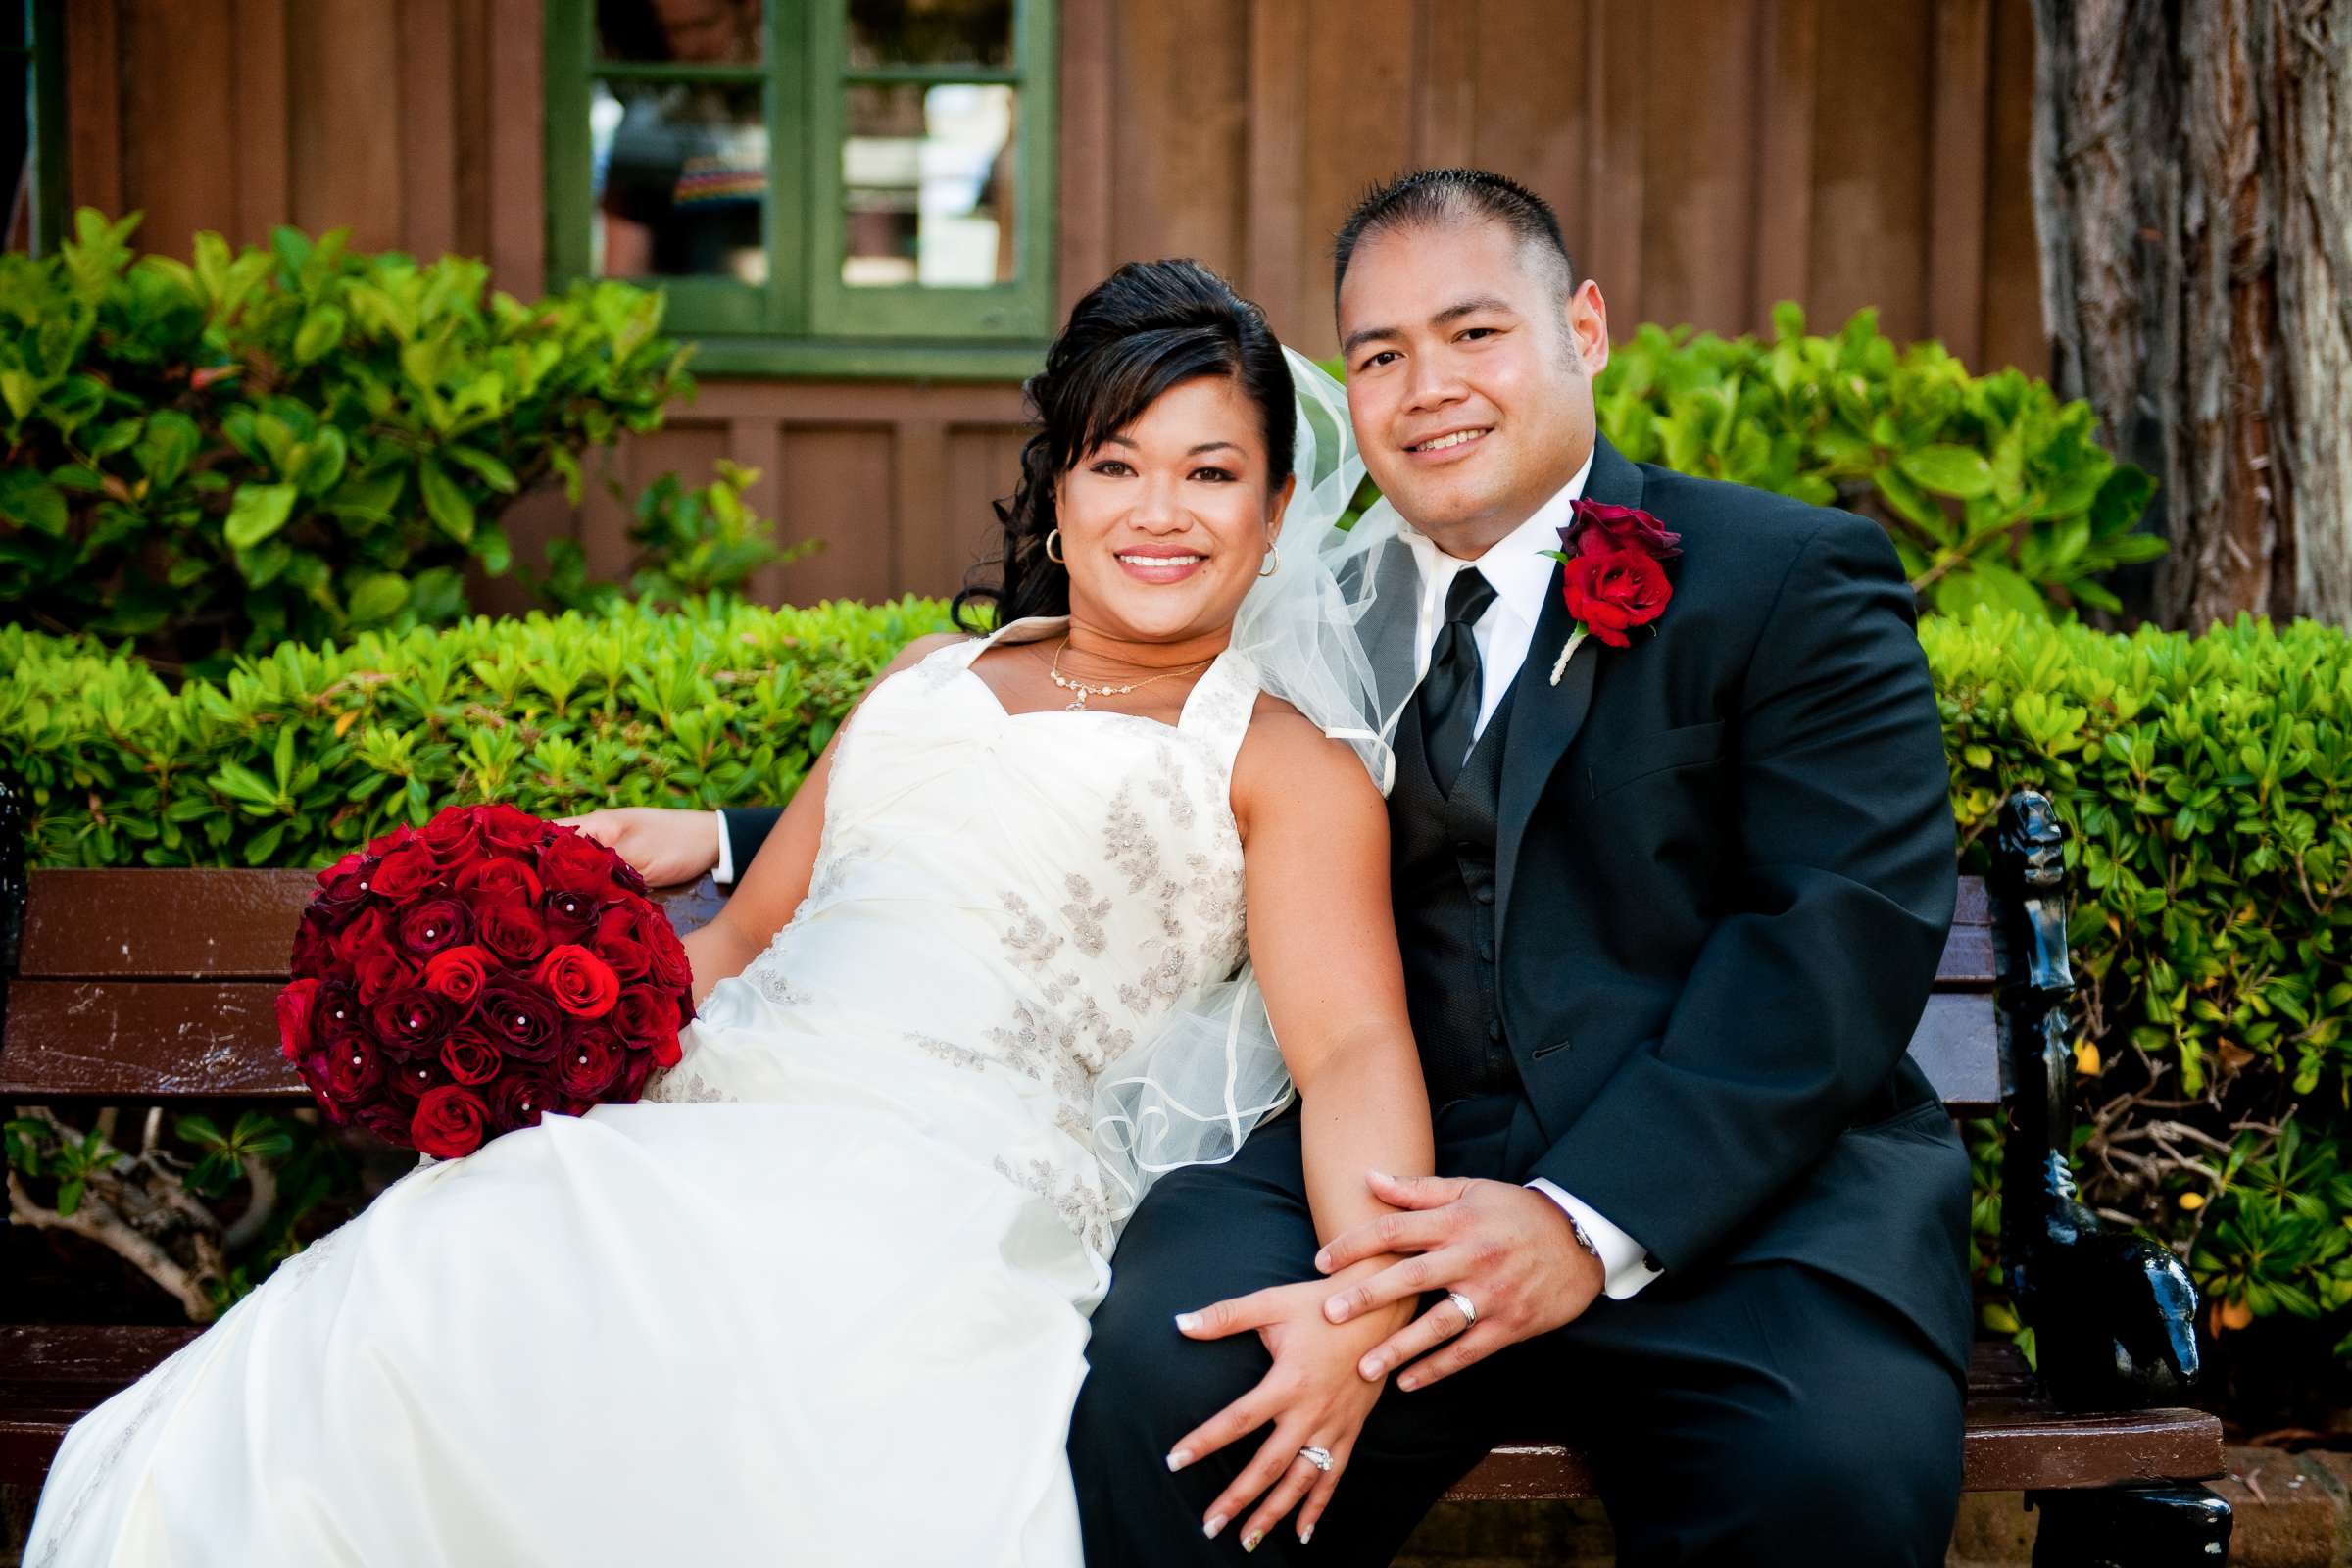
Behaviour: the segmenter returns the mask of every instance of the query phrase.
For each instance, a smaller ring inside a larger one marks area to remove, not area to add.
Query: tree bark
[[[2156,474],[2162,486],[2148,519],[2173,545],[2151,571],[2118,586],[2131,609],[2170,625],[2198,629],[2244,612],[2352,623],[2352,0],[2034,0],[2038,38],[2033,172],[2047,324],[2059,391],[2090,400],[2113,450]]]

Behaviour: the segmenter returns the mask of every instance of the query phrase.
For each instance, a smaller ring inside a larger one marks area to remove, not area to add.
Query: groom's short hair
[[[1334,308],[1353,254],[1364,240],[1386,230],[1485,220],[1502,224],[1536,260],[1562,300],[1576,287],[1576,270],[1553,208],[1538,194],[1505,175],[1476,169],[1448,168],[1418,171],[1396,178],[1368,192],[1355,205],[1334,238]]]

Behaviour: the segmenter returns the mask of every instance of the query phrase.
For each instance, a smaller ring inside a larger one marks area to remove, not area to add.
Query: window
[[[1055,73],[1051,0],[550,0],[547,81],[552,270],[558,285],[577,276],[620,276],[665,287],[670,330],[701,340],[697,369],[767,373],[1017,376],[1032,370],[1051,329]]]

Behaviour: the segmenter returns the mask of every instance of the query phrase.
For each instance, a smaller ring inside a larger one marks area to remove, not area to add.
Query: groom
[[[1262,1289],[1385,1254],[1396,1266],[1326,1308],[1335,1318],[1405,1297],[1429,1305],[1366,1369],[1388,1383],[1310,1544],[1277,1529],[1258,1549],[1288,1562],[1385,1563],[1443,1490],[1499,1440],[1569,1441],[1591,1453],[1625,1564],[1940,1564],[1956,1508],[1970,1311],[1965,1253],[1969,1162],[1932,1088],[1906,1055],[1954,912],[1955,844],[1938,716],[1897,556],[1878,526],[1848,514],[1628,462],[1596,436],[1592,379],[1608,358],[1604,301],[1574,270],[1550,208],[1503,176],[1456,169],[1412,174],[1365,198],[1339,231],[1335,289],[1352,422],[1369,473],[1408,526],[1384,571],[1404,587],[1421,684],[1400,727],[1391,811],[1394,895],[1413,1024],[1435,1109],[1439,1176],[1376,1189],[1405,1213],[1321,1249],[1305,1202],[1296,1115],[1263,1126],[1231,1161],[1163,1177],[1124,1231],[1069,1438],[1091,1562],[1198,1563],[1240,1555],[1240,1542],[1203,1539],[1201,1517],[1257,1446],[1246,1440],[1173,1474],[1164,1459],[1175,1441],[1253,1388],[1270,1363],[1255,1335],[1180,1336],[1171,1319]],[[1677,536],[1663,611],[1618,645],[1589,636],[1560,663],[1573,628],[1554,549],[1578,500],[1644,512]],[[731,859],[746,864],[765,822],[730,812]]]

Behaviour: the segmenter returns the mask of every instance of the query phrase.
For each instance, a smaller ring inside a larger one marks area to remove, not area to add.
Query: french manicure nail
[[[1252,1553],[1263,1539],[1263,1532],[1250,1534],[1245,1537],[1242,1544],[1245,1553]]]
[[[1204,1526],[1204,1536],[1209,1539],[1214,1539],[1229,1521],[1226,1515],[1216,1514],[1209,1517]]]
[[[1372,1170],[1367,1173],[1372,1179],[1384,1182],[1389,1182],[1395,1180],[1388,1173],[1378,1170]]]
[[[1307,1544],[1311,1539],[1313,1532],[1313,1525],[1301,1526],[1297,1536],[1301,1544]]]
[[[1328,1250],[1318,1251],[1314,1260],[1314,1264],[1319,1271],[1328,1271],[1330,1264],[1330,1255]]]
[[[1420,1381],[1418,1377],[1409,1374],[1398,1379],[1398,1385],[1400,1389],[1407,1391],[1413,1390],[1420,1386]]]
[[[1359,1374],[1367,1380],[1379,1378],[1383,1366],[1377,1357],[1366,1357],[1359,1365]]]
[[[1192,1332],[1200,1326],[1200,1314],[1195,1311],[1176,1314],[1175,1323],[1181,1332]]]
[[[1336,1297],[1328,1299],[1324,1305],[1324,1312],[1328,1320],[1336,1324],[1345,1321],[1347,1314],[1347,1307],[1343,1298]]]
[[[1181,1471],[1193,1461],[1189,1450],[1178,1448],[1169,1453],[1166,1458],[1167,1467],[1172,1472]]]

